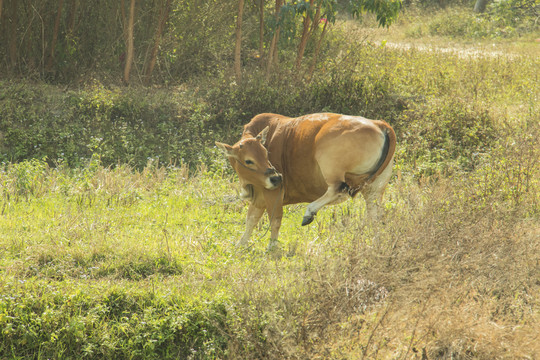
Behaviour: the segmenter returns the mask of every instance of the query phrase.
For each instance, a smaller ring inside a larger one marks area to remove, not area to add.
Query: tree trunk
[[[156,31],[153,48],[152,49],[149,62],[145,72],[145,79],[146,83],[150,83],[151,76],[157,60],[157,56],[159,48],[160,41],[162,36],[163,30],[167,21],[170,10],[171,4],[171,0],[166,0],[166,3],[160,15],[159,22]]]
[[[327,29],[328,23],[328,21],[325,21],[321,35],[317,42],[314,55],[313,60],[308,72],[308,81],[311,81],[311,79],[315,70],[322,41]]]
[[[264,44],[264,0],[260,0],[259,7],[259,58],[261,65],[263,60]]]
[[[127,39],[127,18],[125,10],[125,2],[124,0],[120,0],[121,20],[123,34],[125,43],[127,44],[128,40]]]
[[[310,26],[311,20],[307,11],[303,20],[303,29],[301,39],[298,48],[297,56],[296,60],[296,64],[295,66],[297,71],[299,70],[302,61],[306,46],[311,34],[310,30]],[[310,8],[313,6],[314,0],[310,0]],[[315,17],[315,21],[317,20]]]
[[[63,5],[63,0],[59,0],[53,33],[51,45],[50,52],[45,69],[48,73],[51,70],[55,56],[55,51],[58,35],[61,17]]]
[[[133,36],[134,30],[135,2],[137,0],[131,0],[130,5],[130,10],[128,23],[127,28],[127,38],[126,51],[127,51],[123,80],[125,84],[129,84],[130,76],[131,69],[134,55],[134,34]]]
[[[3,16],[2,18],[3,12],[3,0],[0,0],[0,40],[2,40],[3,36],[6,32],[6,25],[5,27]]]
[[[43,48],[40,50],[32,40],[33,40],[31,36],[23,36],[19,44],[18,56],[23,59],[25,70],[26,73],[43,70],[44,69],[39,69],[35,63],[44,64],[44,52]],[[25,23],[26,29],[31,29],[33,25],[33,21],[35,20],[35,13],[42,14],[41,8],[38,10],[30,6],[24,6],[25,13],[23,14],[23,18],[28,19]],[[41,34],[43,34],[43,23],[41,29]],[[19,17],[21,14],[19,10]],[[43,45],[44,41],[41,42]]]
[[[267,79],[269,76],[271,71],[274,64],[278,61],[273,59],[277,56],[277,42],[279,38],[279,28],[277,28],[272,39],[269,49],[267,59]]]
[[[474,8],[474,12],[478,13],[482,13],[485,11],[487,4],[489,0],[476,0],[476,2]]]
[[[17,29],[18,25],[17,8],[17,1],[11,1],[11,6],[10,10],[11,14],[8,17],[7,21],[11,20],[11,24],[8,23],[9,33],[9,54],[10,64],[11,68],[15,68],[17,64]]]
[[[267,62],[267,70],[266,77],[268,78],[272,69],[273,65],[277,64],[278,51],[277,50],[277,43],[279,39],[280,29],[279,25],[277,25],[272,39],[268,53]],[[279,13],[281,6],[281,0],[276,0],[275,14],[276,22],[277,24],[279,17]]]
[[[68,27],[67,31],[69,34],[73,34],[74,32],[76,16],[78,5],[78,0],[72,0],[72,1],[69,13],[68,22]]]
[[[244,0],[239,0],[238,7],[238,13],[236,25],[236,40],[234,56],[234,70],[237,83],[240,83],[242,75],[241,72],[241,56],[242,34],[242,21],[244,4]]]

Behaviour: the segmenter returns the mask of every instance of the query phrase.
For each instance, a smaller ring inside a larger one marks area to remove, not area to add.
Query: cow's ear
[[[260,141],[263,145],[266,141],[267,136],[269,129],[269,128],[267,125],[256,137],[256,139]]]
[[[234,152],[233,147],[227,144],[222,143],[218,142],[215,142],[216,146],[224,153],[228,156],[231,157],[237,157],[235,153]]]

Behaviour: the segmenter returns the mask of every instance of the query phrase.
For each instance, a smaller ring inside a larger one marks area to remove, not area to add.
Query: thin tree
[[[5,27],[4,22],[2,17],[3,11],[3,0],[0,0],[0,32],[5,32]]]
[[[478,13],[482,13],[485,11],[487,4],[489,0],[477,0],[474,7],[474,12]]]
[[[238,12],[236,24],[236,39],[234,57],[234,70],[237,83],[240,83],[242,75],[241,72],[241,56],[242,34],[242,21],[244,4],[244,0],[239,0],[238,5]]]
[[[309,0],[309,8],[307,8],[304,14],[303,23],[303,29],[301,38],[299,43],[296,61],[296,69],[299,70],[303,57],[307,43],[312,34],[314,30],[318,25],[320,14],[320,10],[321,4],[319,1],[317,8],[315,16],[313,18],[313,25],[311,25],[311,18],[310,14],[315,0]]]
[[[259,0],[259,57],[260,63],[262,63],[264,47],[264,24],[265,26],[264,19],[264,0]]]
[[[121,19],[122,29],[123,34],[125,43],[127,45],[128,40],[127,39],[127,17],[125,9],[125,0],[120,0]]]
[[[57,43],[59,29],[64,0],[59,0],[58,4],[56,17],[54,26],[52,39],[50,48],[50,52],[45,69],[49,72],[52,67],[55,56],[56,43]]]
[[[129,84],[130,76],[131,69],[134,55],[134,27],[135,5],[135,0],[131,0],[130,5],[130,9],[128,22],[127,29],[127,41],[126,45],[127,51],[123,80],[125,84]]]
[[[68,18],[68,28],[67,33],[69,34],[74,34],[76,16],[78,5],[78,0],[72,0]]]
[[[278,56],[277,51],[277,44],[279,39],[280,31],[280,25],[279,21],[280,13],[280,9],[282,4],[282,0],[276,0],[275,11],[275,19],[276,25],[269,49],[267,59],[267,70],[266,75],[268,79],[273,66],[277,64],[277,60]]]
[[[170,11],[171,4],[171,0],[167,0],[161,11],[159,17],[158,24],[154,38],[154,43],[151,52],[150,56],[150,60],[145,71],[145,80],[148,84],[150,82],[151,76],[157,60],[157,56],[162,35],[163,31],[169,15]]]
[[[17,64],[17,28],[18,24],[17,5],[17,1],[11,1],[10,15],[8,18],[8,23],[10,19],[12,24],[8,24],[9,32],[9,52],[10,64],[11,68],[15,68]]]
[[[315,70],[319,55],[322,42],[323,39],[326,33],[328,26],[328,22],[325,18],[324,21],[324,25],[322,31],[316,44],[315,51],[313,57],[312,62],[308,71],[308,81],[311,81],[313,74]]]

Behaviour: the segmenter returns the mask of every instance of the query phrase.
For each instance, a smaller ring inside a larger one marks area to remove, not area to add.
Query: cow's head
[[[268,126],[255,137],[245,137],[232,146],[218,142],[215,144],[230,158],[232,163],[237,162],[233,166],[244,183],[263,187],[270,190],[278,188],[282,182],[282,177],[272,165],[269,160],[268,156],[268,152],[264,145],[268,131]]]

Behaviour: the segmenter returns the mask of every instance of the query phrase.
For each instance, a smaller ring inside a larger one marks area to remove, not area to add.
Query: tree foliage
[[[345,8],[336,0],[299,0],[253,1],[239,7],[239,1],[195,0],[101,1],[97,4],[79,0],[3,0],[0,5],[0,76],[19,76],[64,83],[87,81],[94,77],[113,82],[169,83],[183,81],[195,75],[216,73],[216,70],[233,74],[232,59],[237,56],[234,72],[238,75],[243,67],[258,63],[270,70],[281,61],[287,66],[301,67],[305,55],[311,58],[310,67],[313,71],[324,37],[335,21],[339,9]],[[366,12],[376,13],[380,26],[389,26],[395,19],[401,7],[401,0],[352,0],[345,9],[357,15]],[[237,27],[239,8],[243,11],[243,29]]]
[[[350,8],[352,13],[357,16],[365,12],[370,12],[376,14],[379,25],[384,27],[388,27],[396,20],[400,10],[402,6],[402,0],[350,0]]]
[[[97,78],[104,83],[128,83],[163,84],[183,82],[199,75],[234,75],[240,80],[245,69],[264,68],[269,78],[284,68],[293,69],[298,77],[311,79],[319,59],[324,57],[326,36],[331,31],[339,14],[349,13],[356,17],[366,13],[375,13],[379,26],[387,27],[394,23],[403,6],[413,5],[432,6],[445,6],[450,4],[448,0],[268,0],[246,1],[242,7],[239,0],[147,0],[143,1],[121,0],[101,0],[98,6],[91,2],[79,0],[1,0],[0,5],[0,77],[20,77],[43,80],[54,83],[87,83]],[[470,27],[487,22],[497,25],[501,34],[521,33],[527,29],[537,28],[540,10],[540,0],[491,0],[484,15],[476,21],[466,21]],[[470,0],[455,0],[460,4],[466,3],[472,9],[475,2]]]
[[[489,7],[490,13],[498,19],[504,19],[506,22],[516,24],[524,21],[527,19],[531,20],[537,25],[540,18],[540,0],[495,0]]]

